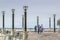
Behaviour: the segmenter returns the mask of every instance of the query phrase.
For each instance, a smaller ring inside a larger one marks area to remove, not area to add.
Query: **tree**
[[[57,25],[59,26],[59,32],[60,30],[60,17],[57,21]]]

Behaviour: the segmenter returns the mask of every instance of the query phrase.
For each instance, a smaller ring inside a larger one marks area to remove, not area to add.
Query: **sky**
[[[23,6],[27,5],[28,6],[27,13],[27,27],[30,28],[34,28],[35,25],[37,25],[37,16],[39,16],[39,22],[40,26],[42,23],[44,28],[48,28],[49,26],[49,17],[51,17],[51,25],[52,23],[51,27],[53,27],[53,14],[56,14],[56,27],[60,27],[58,26],[57,25],[57,21],[60,17],[60,0],[0,0],[0,27],[2,27],[2,11],[5,11],[5,27],[7,28],[11,28],[12,26],[12,13],[11,9],[15,9],[15,21],[14,25],[15,23],[14,27],[17,28],[21,28],[22,26],[22,16],[24,13],[24,11]]]

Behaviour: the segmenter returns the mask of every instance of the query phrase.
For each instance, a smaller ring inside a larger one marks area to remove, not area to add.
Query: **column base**
[[[23,35],[23,40],[28,40],[28,32],[25,32],[24,30]]]
[[[5,29],[2,29],[2,33],[4,34],[5,33]]]
[[[15,32],[13,28],[11,31],[11,35],[13,35],[14,37]]]

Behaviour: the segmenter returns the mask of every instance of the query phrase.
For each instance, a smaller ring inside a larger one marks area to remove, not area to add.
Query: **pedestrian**
[[[40,35],[42,31],[42,27],[40,25],[39,30]]]
[[[38,27],[38,33],[39,35],[40,26],[39,24]]]

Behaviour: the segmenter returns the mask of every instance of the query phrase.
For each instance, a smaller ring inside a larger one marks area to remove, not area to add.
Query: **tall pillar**
[[[23,6],[24,11],[25,21],[25,31],[27,31],[27,10],[28,6]]]
[[[25,36],[25,18],[23,14],[22,16],[22,23],[23,35],[23,40],[24,40]]]
[[[15,9],[12,9],[12,33],[11,31],[12,35],[14,35],[14,13]]]
[[[25,26],[24,33],[24,39],[22,40],[27,40],[28,36],[27,29],[27,10],[28,6],[23,6],[24,12],[24,22]]]
[[[49,29],[51,29],[51,17],[49,17]]]
[[[56,14],[53,14],[54,20],[54,32],[56,32],[56,30],[55,19]]]
[[[23,14],[22,16],[22,28],[24,32],[25,30],[25,18]]]
[[[37,26],[38,32],[39,34],[39,28],[38,30],[39,22],[39,16],[37,16]]]
[[[5,26],[4,21],[5,14],[4,16],[5,12],[6,11],[2,11],[3,15],[2,14],[3,18],[3,26],[2,33],[6,32],[5,31],[4,28],[5,30],[4,24]]]

